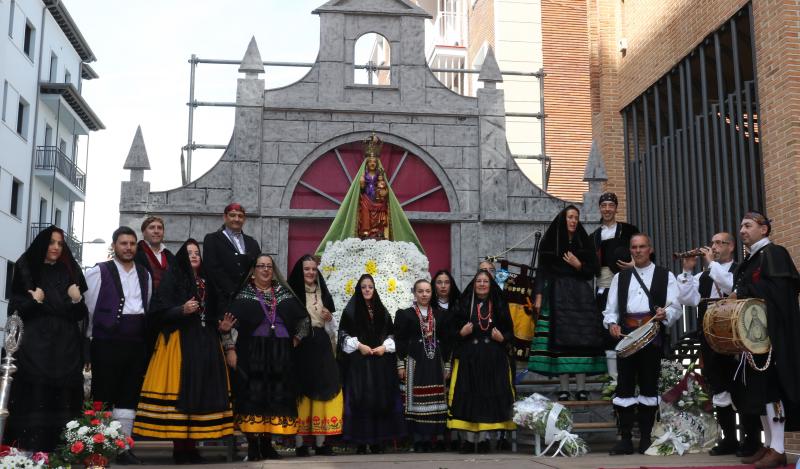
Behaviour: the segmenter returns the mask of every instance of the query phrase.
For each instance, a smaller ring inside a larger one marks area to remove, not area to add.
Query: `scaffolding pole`
[[[228,145],[208,144],[196,144],[193,140],[194,110],[198,107],[227,107],[236,108],[259,107],[250,105],[239,105],[234,102],[219,102],[195,101],[196,68],[198,64],[227,65],[241,65],[241,60],[217,59],[204,59],[192,54],[190,60],[190,82],[189,101],[187,105],[189,109],[187,143],[182,149],[186,151],[187,182],[191,182],[191,177],[193,150],[198,149],[226,149]],[[532,158],[542,161],[542,188],[546,191],[547,183],[547,171],[546,166],[548,159],[545,150],[545,134],[544,121],[546,117],[544,106],[544,78],[546,74],[542,68],[535,72],[528,72],[511,70],[499,72],[504,76],[513,76],[534,77],[539,79],[540,89],[540,111],[536,113],[530,113],[508,112],[504,114],[509,117],[535,118],[541,121],[541,142],[542,152],[540,157]],[[312,68],[316,63],[301,62],[264,61],[261,63],[266,67],[287,67]],[[479,74],[482,70],[476,69],[442,68],[430,68],[430,72],[475,74]],[[370,62],[363,65],[354,65],[354,69],[366,70],[368,74],[379,71],[391,70],[391,66],[381,66]]]

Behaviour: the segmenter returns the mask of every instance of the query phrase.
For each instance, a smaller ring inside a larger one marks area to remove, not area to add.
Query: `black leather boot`
[[[632,432],[635,416],[635,407],[633,406],[626,407],[614,406],[617,415],[618,427],[621,437],[621,438],[613,448],[609,451],[609,455],[629,455],[634,453],[632,441]]]

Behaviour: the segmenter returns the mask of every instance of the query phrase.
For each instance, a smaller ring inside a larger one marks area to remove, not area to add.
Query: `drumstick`
[[[655,316],[653,315],[643,324],[642,325],[646,324],[652,321],[653,320]],[[671,304],[672,303],[668,301],[663,307],[663,309],[664,309],[668,308]]]

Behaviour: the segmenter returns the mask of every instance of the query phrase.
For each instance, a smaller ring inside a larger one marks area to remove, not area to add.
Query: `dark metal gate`
[[[752,208],[763,208],[764,197],[762,161],[759,140],[759,112],[752,24],[752,7],[749,3],[701,43],[669,72],[622,110],[628,208],[628,219],[653,238],[657,263],[679,269],[679,265],[671,260],[671,253],[707,245],[714,233],[721,231],[736,233],[743,213]]]

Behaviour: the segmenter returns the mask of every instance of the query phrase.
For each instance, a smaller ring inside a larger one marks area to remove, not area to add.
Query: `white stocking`
[[[577,375],[576,373],[577,390],[580,391],[585,391],[586,389],[586,374],[584,373],[578,373]]]
[[[295,437],[295,447],[298,448],[304,445],[304,439],[302,435],[297,434]]]
[[[774,404],[770,402],[767,406],[767,418],[771,434],[771,443],[770,448],[779,453],[783,454],[785,450],[784,447],[784,422],[776,421],[774,420],[776,416]],[[782,402],[778,401],[778,405],[783,406]]]
[[[325,435],[316,435],[315,438],[316,447],[320,448],[324,445],[325,439]]]
[[[569,390],[569,375],[567,374],[561,374],[559,375],[560,385],[560,391],[564,392],[568,392]]]
[[[762,416],[760,417],[764,434],[764,445],[767,447],[771,447],[771,428],[769,424],[769,416]]]
[[[133,437],[132,433],[135,415],[135,409],[127,409],[115,408],[112,413],[112,418],[120,422],[121,426],[121,430],[126,436]]]

